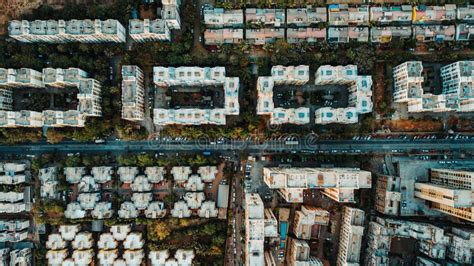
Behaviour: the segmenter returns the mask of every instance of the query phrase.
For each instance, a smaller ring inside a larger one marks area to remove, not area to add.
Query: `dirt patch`
[[[376,113],[381,114],[382,114],[382,109],[380,105],[384,100],[385,89],[384,86],[384,75],[385,67],[383,63],[377,63],[376,68],[374,89],[373,93],[374,97],[375,109]]]
[[[450,117],[448,121],[449,128],[455,129],[456,131],[463,132],[470,132],[474,131],[474,123],[472,123],[472,120],[468,119],[454,117]]]
[[[389,128],[393,132],[437,132],[443,130],[443,126],[442,122],[438,121],[426,120],[394,120],[392,121],[385,121],[384,126]]]

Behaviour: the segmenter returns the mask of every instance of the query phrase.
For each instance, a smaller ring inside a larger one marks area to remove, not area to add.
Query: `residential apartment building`
[[[144,120],[145,116],[144,109],[145,109],[144,102],[144,96],[145,92],[144,87],[144,77],[143,72],[138,66],[132,65],[123,65],[122,68],[122,119],[133,121],[140,121]]]
[[[333,43],[347,43],[352,41],[359,42],[369,42],[369,27],[328,27],[327,30],[327,38],[328,42]]]
[[[0,241],[4,243],[8,242],[12,242],[14,243],[26,240],[28,237],[28,229],[31,223],[27,220],[0,220]]]
[[[129,22],[129,34],[132,39],[136,42],[164,41],[171,41],[171,35],[170,30],[165,20],[159,19],[149,20],[151,19],[146,19],[142,20],[138,19],[130,19]]]
[[[445,169],[431,169],[430,178],[430,183],[415,183],[415,197],[425,200],[431,208],[441,212],[458,218],[463,220],[474,221],[474,201],[473,197],[474,187],[474,171]]]
[[[41,88],[54,87],[59,88],[76,87],[78,91],[77,97],[78,101],[77,110],[60,111],[56,110],[47,110],[40,112],[25,110],[13,111],[13,102],[11,98],[3,101],[7,104],[0,104],[0,110],[0,127],[40,127],[44,126],[51,127],[61,127],[65,126],[78,127],[83,127],[87,116],[101,116],[101,85],[97,80],[89,78],[86,72],[77,68],[59,69],[47,68],[42,70],[42,73],[31,69],[21,68],[23,69],[0,69],[0,87],[10,91],[24,87]]]
[[[452,264],[472,264],[472,259],[473,249],[472,242],[474,239],[474,233],[469,230],[461,230],[457,228],[453,228],[450,230],[443,229],[427,223],[422,223],[407,221],[388,219],[377,217],[376,220],[369,223],[368,238],[368,246],[366,258],[366,264],[371,266],[380,265],[390,265],[391,259],[390,252],[393,238],[410,238],[417,241],[418,252],[427,257],[421,257],[424,262],[434,261],[437,264],[426,264],[429,265],[444,265],[445,263]]]
[[[8,88],[1,88],[0,86],[0,111],[2,111],[11,110],[13,107],[13,97],[12,90]]]
[[[374,204],[375,210],[383,214],[392,215],[398,215],[399,211],[401,198],[400,185],[400,177],[392,176],[382,175],[377,177],[376,188],[375,202]]]
[[[370,6],[370,22],[374,22],[383,25],[398,23],[401,24],[408,25],[412,23],[412,5],[403,5],[399,6]]]
[[[98,242],[94,236],[95,232],[81,231],[80,225],[60,225],[57,233],[50,234],[46,243],[47,252],[46,257],[49,265],[89,265],[93,264],[102,265],[141,265],[145,260],[145,254],[144,250],[145,242],[141,232],[132,231],[131,226],[127,224],[121,225],[114,225],[109,228],[108,232],[104,232],[96,235]],[[119,246],[121,248],[119,253]]]
[[[225,28],[243,28],[244,24],[244,15],[242,9],[227,9],[221,8],[205,7],[203,10],[204,23],[207,28],[218,28],[216,29]]]
[[[359,209],[347,207],[344,207],[341,229],[340,233],[339,248],[336,265],[340,266],[349,265],[359,265],[360,261],[360,255],[362,240],[364,234],[364,230],[365,212]]]
[[[311,206],[307,206],[303,205],[300,210],[296,210],[293,223],[293,232],[298,239],[302,239],[307,240],[311,239],[312,233],[312,227],[315,225],[329,225],[329,216],[330,218],[329,212],[323,209]]]
[[[59,182],[58,177],[59,171],[57,167],[49,167],[47,168],[42,168],[39,170],[40,190],[40,194],[41,198],[46,199],[59,199],[60,195],[59,191],[58,190]]]
[[[3,185],[16,185],[21,184],[26,182],[26,174],[25,176],[26,165],[22,163],[16,163],[0,162],[0,184]]]
[[[275,217],[273,214],[269,216],[264,214],[272,211],[269,209],[265,211],[263,203],[259,195],[255,193],[245,194],[245,266],[257,266],[264,265],[265,258],[264,257],[264,247],[265,237],[269,237],[266,233],[270,232],[272,238],[277,230],[276,226],[277,222]],[[264,228],[270,225],[274,226],[274,228]]]
[[[44,86],[43,82],[42,73],[33,69],[26,68],[14,69],[10,69],[0,68],[0,87],[5,88],[16,88],[25,87],[40,88]]]
[[[344,108],[338,108],[326,107],[315,110],[315,123],[318,124],[341,123],[345,124],[358,123],[358,115],[372,112],[373,107],[372,96],[372,77],[359,75],[358,74],[357,66],[353,65],[341,66],[332,66],[326,65],[318,68],[315,74],[315,85],[327,85],[332,84],[347,85],[349,94],[348,107]]]
[[[305,42],[310,43],[314,43],[321,42],[326,40],[326,29],[324,28],[316,28],[308,27],[306,28],[287,28],[287,42],[291,44],[295,44]]]
[[[285,39],[285,29],[283,28],[260,28],[254,29],[250,28],[252,29],[246,29],[246,36],[246,41],[250,44],[257,45],[261,45],[274,43],[278,40],[281,39],[281,40]]]
[[[309,108],[305,107],[297,108],[287,108],[275,107],[273,100],[273,92],[274,86],[289,85],[297,86],[306,84],[309,80],[309,66],[282,66],[273,66],[271,70],[271,76],[263,77],[259,77],[257,81],[257,94],[258,98],[257,107],[257,115],[270,115],[270,124],[283,124],[287,123],[296,124],[306,124],[310,122],[309,112]]]
[[[474,5],[468,5],[466,6],[457,6],[456,15],[457,19],[461,21],[469,22],[473,22],[474,20]]]
[[[445,66],[440,69],[440,73],[442,80],[443,92],[439,95],[435,95],[427,93],[423,93],[423,85],[424,79],[422,74],[423,70],[422,62],[416,61],[408,61],[394,68],[393,72],[394,82],[394,101],[398,103],[407,103],[408,107],[408,112],[446,112],[450,111],[469,112],[474,110],[474,100],[472,74],[474,64],[470,61],[460,61]]]
[[[409,61],[397,66],[393,70],[394,88],[394,92],[393,96],[394,102],[398,103],[403,102],[408,102],[415,98],[420,98],[423,94],[423,90],[422,85],[424,81],[422,75],[423,67],[421,61]]]
[[[284,9],[272,9],[250,8],[246,8],[245,11],[246,12],[245,17],[246,23],[251,25],[255,27],[261,27],[261,26],[274,28],[285,27],[286,20],[285,11]]]
[[[19,266],[25,266],[32,265],[33,261],[34,261],[31,248],[14,249],[10,249],[10,248],[5,247],[0,249],[0,263],[2,263],[2,265]]]
[[[181,3],[181,0],[162,0],[161,18],[165,21],[169,29],[174,29],[178,30],[181,29],[181,21],[179,12]]]
[[[455,40],[456,34],[456,25],[418,25],[413,27],[413,31],[414,37],[418,42],[436,42],[451,41]]]
[[[323,264],[319,259],[310,256],[310,247],[307,242],[302,240],[296,239],[291,239],[290,245],[289,246],[289,250],[287,258],[288,261],[290,266],[308,265],[315,266],[322,266]]]
[[[224,28],[222,29],[207,29],[204,33],[204,40],[206,45],[232,44],[237,44],[244,40],[244,29]]]
[[[468,23],[461,23],[456,25],[456,41],[473,41],[474,39],[474,25],[466,24]]]
[[[194,214],[202,218],[213,218],[217,217],[218,213],[215,202],[210,200],[206,200],[206,197],[203,191],[204,191],[205,186],[214,181],[218,171],[216,166],[204,166],[198,168],[197,174],[192,174],[191,168],[188,166],[180,166],[178,167],[173,167],[171,173],[176,184],[183,188],[186,192],[182,200],[175,202],[173,209],[171,211],[171,215],[176,218],[187,218]]]
[[[226,77],[225,71],[225,67],[206,67],[202,68],[198,67],[180,67],[176,68],[172,67],[154,67],[154,82],[156,86],[169,89],[173,86],[190,87],[219,86],[223,86],[224,92],[224,108],[206,109],[189,108],[173,109],[164,109],[160,108],[154,109],[154,123],[157,125],[182,124],[189,125],[210,124],[223,125],[226,123],[226,115],[239,115],[239,78]]]
[[[322,189],[322,193],[332,199],[338,202],[354,202],[354,189],[367,188],[371,188],[371,173],[357,169],[347,168],[287,168],[276,167],[272,168],[263,168],[263,177],[264,181],[270,189],[278,189],[278,193],[288,202],[300,203],[303,202],[303,191],[306,189]]]
[[[362,5],[353,7],[346,4],[334,4],[328,6],[328,21],[329,25],[334,26],[362,25],[369,25],[369,6]]]
[[[308,7],[304,8],[289,8],[285,11],[287,12],[286,19],[286,23],[288,27],[313,27],[319,24],[327,22],[327,13],[325,7]]]
[[[440,74],[442,79],[443,94],[447,95],[451,95],[458,96],[460,100],[464,100],[469,101],[471,107],[474,103],[474,61],[459,61],[448,65],[443,66],[440,70]],[[465,108],[468,110],[474,110],[474,106],[470,108]]]
[[[151,262],[151,266],[170,265],[193,265],[193,260],[195,256],[193,250],[188,250],[178,249],[175,253],[174,257],[171,257],[168,250],[149,251],[148,257]]]
[[[412,28],[409,26],[378,26],[376,27],[372,27],[370,28],[370,32],[371,42],[374,43],[388,43],[395,39],[406,40],[411,39],[412,37]]]
[[[436,24],[447,21],[452,21],[456,20],[457,14],[456,5],[452,4],[447,4],[443,6],[433,6],[421,5],[413,7],[413,24]]]
[[[85,19],[87,20],[37,20],[33,21],[21,20],[23,21],[14,20],[9,22],[8,31],[10,37],[19,41],[29,43],[36,42],[59,43],[73,42],[94,43],[112,42],[119,43],[125,42],[126,34],[126,30],[119,21],[111,19],[105,20],[94,19],[96,20]]]

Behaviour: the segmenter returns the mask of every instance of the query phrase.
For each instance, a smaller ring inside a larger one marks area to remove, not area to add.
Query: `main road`
[[[355,154],[382,153],[436,153],[459,152],[474,152],[474,139],[459,139],[455,140],[437,139],[421,139],[413,140],[391,139],[376,139],[360,141],[354,140],[319,140],[315,138],[306,138],[289,142],[272,140],[259,143],[254,141],[240,141],[216,142],[204,140],[190,141],[122,141],[114,140],[99,144],[67,141],[56,144],[49,144],[45,142],[11,145],[0,145],[0,155],[36,155],[46,153],[113,153],[113,154],[143,152],[175,153],[180,152],[228,152],[269,153],[292,152],[325,153],[338,154],[342,153]]]

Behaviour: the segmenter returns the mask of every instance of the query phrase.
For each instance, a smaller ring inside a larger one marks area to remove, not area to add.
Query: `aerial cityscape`
[[[474,266],[474,2],[470,0],[45,0],[0,0],[0,266],[180,266],[203,265],[248,266]]]

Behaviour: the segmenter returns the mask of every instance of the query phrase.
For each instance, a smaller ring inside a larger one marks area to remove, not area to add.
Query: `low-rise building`
[[[72,42],[95,43],[112,42],[121,43],[125,42],[126,35],[126,31],[119,21],[111,19],[105,20],[101,20],[97,19],[93,20],[88,19],[84,20],[77,20],[73,19],[68,21],[60,20],[37,20],[33,21],[21,20],[23,21],[14,20],[10,21],[8,27],[9,37],[17,40],[21,42],[31,43],[36,42],[61,43]]]
[[[301,42],[314,43],[321,42],[326,40],[326,29],[324,28],[305,27],[303,28],[287,28],[287,42],[292,44],[295,43],[303,43]]]
[[[193,250],[189,250],[179,249],[177,250],[176,250],[174,258],[170,258],[169,250],[164,250],[150,251],[148,255],[149,260],[151,261],[151,265],[153,266],[170,265],[192,265],[194,257],[195,257],[194,252]]]
[[[438,6],[420,5],[413,7],[413,24],[436,24],[447,21],[452,21],[456,20],[457,12],[455,4],[447,4],[443,6]]]
[[[144,96],[145,92],[144,87],[144,78],[142,70],[138,66],[132,65],[123,65],[122,68],[122,119],[133,121],[140,121],[144,120],[145,116],[144,109],[145,109],[144,102]]]
[[[370,21],[381,24],[391,24],[395,23],[406,24],[411,24],[412,20],[412,13],[413,13],[411,5],[403,5],[399,6],[370,6]]]
[[[246,29],[245,37],[246,41],[250,44],[257,45],[262,45],[274,43],[278,40],[281,39],[285,39],[285,29],[283,28],[255,28],[257,29],[249,28]]]
[[[153,19],[155,20],[146,19],[142,20],[138,19],[130,19],[129,22],[129,34],[133,41],[138,42],[164,41],[171,41],[171,35],[170,30],[167,25],[165,20],[161,19]]]
[[[24,240],[28,238],[28,229],[31,223],[27,220],[0,220],[0,241],[3,242],[19,242]]]
[[[22,163],[16,163],[0,162],[0,184],[5,185],[16,185],[21,184],[26,182],[25,169],[26,171],[26,165]]]
[[[226,9],[222,8],[205,7],[203,10],[204,23],[207,28],[218,28],[216,29],[225,28],[243,28],[244,24],[244,18],[242,9]]]
[[[457,6],[457,11],[456,15],[457,19],[463,21],[470,22],[474,21],[474,5],[467,5],[465,6]]]
[[[368,25],[369,21],[369,6],[364,5],[358,6],[350,6],[346,4],[334,4],[328,6],[328,19],[329,25],[337,26],[360,25]]]
[[[337,265],[358,265],[360,262],[360,254],[364,229],[365,214],[362,210],[354,208],[344,207],[344,211],[342,219],[342,223],[340,235],[339,248],[337,259]]]
[[[407,40],[412,38],[412,28],[409,26],[378,26],[376,27],[372,27],[370,28],[370,32],[371,42],[374,43],[388,43],[395,39],[403,40]]]
[[[465,23],[458,23],[456,27],[456,41],[473,41],[474,39],[474,25],[472,25]]]
[[[43,168],[39,170],[39,178],[41,183],[40,192],[42,198],[47,199],[58,199],[60,195],[59,194],[57,187],[59,183],[57,178],[59,172],[57,167],[50,167],[46,168]]]
[[[47,251],[46,256],[49,265],[90,265],[94,264],[107,265],[141,265],[144,257],[144,253],[143,249],[145,242],[141,232],[132,232],[130,225],[115,225],[111,226],[108,232],[103,232],[95,238],[91,232],[84,231],[80,232],[80,225],[61,225],[59,228],[59,233],[53,233],[49,235],[46,244]],[[120,255],[117,251],[122,246]],[[95,255],[95,250],[98,250],[97,257]],[[98,242],[93,240],[98,238]]]
[[[327,22],[327,13],[325,7],[308,7],[304,8],[287,8],[287,18],[286,22],[288,27],[294,27],[292,26],[301,27],[306,27],[315,26],[319,24]]]
[[[414,37],[418,42],[436,42],[451,41],[455,40],[456,34],[456,29],[455,25],[418,25],[413,27],[413,31]]]
[[[250,8],[246,8],[245,11],[246,12],[245,17],[246,23],[254,27],[263,27],[261,26],[275,28],[284,27],[286,23],[285,13],[285,9],[272,9]]]
[[[161,18],[166,21],[166,23],[169,29],[173,29],[177,30],[181,29],[181,21],[179,11],[181,3],[181,0],[162,0]]]
[[[204,40],[206,45],[232,44],[237,44],[244,40],[244,29],[225,28],[223,29],[207,29],[204,33]]]
[[[14,249],[12,250],[9,248],[1,248],[0,251],[0,263],[2,263],[2,265],[14,265],[23,266],[32,265],[33,261],[34,261],[31,248]]]

